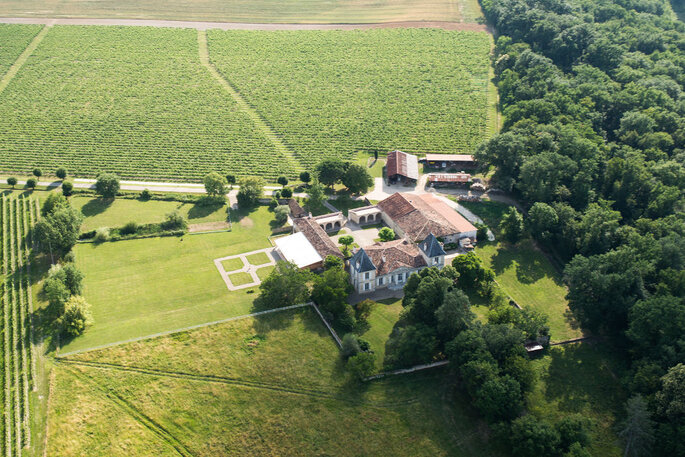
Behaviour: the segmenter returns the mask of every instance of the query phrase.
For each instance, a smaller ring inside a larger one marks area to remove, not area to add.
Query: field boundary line
[[[449,364],[449,360],[444,360],[442,361],[420,365],[416,365],[412,367],[384,372],[379,373],[368,377],[363,379],[363,381],[369,381],[386,377],[391,376],[412,373],[429,369],[445,366]]]
[[[63,358],[68,356],[97,350],[134,342],[146,340],[168,335],[228,322],[257,316],[275,312],[283,311],[311,306],[310,302],[279,308],[275,308],[244,315],[236,316],[181,328],[160,332],[148,335],[129,339],[88,348],[77,350],[55,355],[55,359]]]
[[[108,399],[117,405],[132,417],[136,422],[156,435],[173,447],[179,454],[185,457],[192,457],[193,455],[186,447],[183,443],[161,425],[138,409],[125,399],[112,390],[107,388],[85,374],[72,369],[67,369],[72,375],[88,384],[92,385]]]
[[[210,57],[208,43],[207,33],[203,30],[198,30],[198,42],[199,58],[201,63],[229,94],[234,100],[238,106],[250,119],[268,140],[272,142],[276,150],[291,162],[294,172],[298,173],[304,170],[304,166],[299,162],[289,147],[284,143],[280,137],[265,120],[249,103],[231,82],[218,69],[212,62]]]
[[[1,94],[11,81],[38,46],[45,36],[52,25],[46,24],[32,40],[0,80],[0,92]]]

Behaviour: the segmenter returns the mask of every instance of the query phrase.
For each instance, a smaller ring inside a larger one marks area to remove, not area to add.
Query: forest
[[[630,362],[630,374],[621,380],[633,395],[627,405],[627,425],[623,433],[629,455],[685,455],[685,225],[683,216],[685,113],[685,25],[676,19],[667,0],[481,0],[485,15],[497,33],[493,59],[504,122],[502,131],[479,147],[476,158],[494,168],[494,185],[517,196],[527,210],[532,234],[540,244],[564,263],[570,308],[583,327],[621,351]]]

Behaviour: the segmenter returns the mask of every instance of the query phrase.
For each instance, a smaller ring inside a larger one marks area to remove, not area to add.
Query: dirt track
[[[267,23],[210,22],[158,20],[119,19],[75,18],[0,18],[0,23],[62,25],[138,26],[180,28],[191,28],[201,30],[213,29],[230,30],[263,30],[267,31],[282,30],[344,30],[390,28],[439,28],[447,30],[487,31],[487,27],[483,24],[431,21],[415,21],[376,23],[344,24]]]

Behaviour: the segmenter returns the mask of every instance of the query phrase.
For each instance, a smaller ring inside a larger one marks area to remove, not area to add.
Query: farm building
[[[415,184],[419,180],[418,161],[417,156],[399,151],[398,149],[389,153],[386,162],[386,175],[388,183],[392,183]]]
[[[421,162],[432,168],[447,169],[457,169],[455,170],[471,169],[475,168],[477,164],[473,156],[468,154],[426,154],[426,156],[420,160]]]
[[[429,235],[422,243],[416,244],[405,239],[382,243],[378,243],[356,251],[349,263],[350,279],[357,293],[369,293],[383,288],[396,289],[402,288],[410,275],[429,266],[444,267],[445,252],[433,233]]]
[[[470,173],[433,173],[428,175],[428,183],[433,187],[468,187],[472,181]]]
[[[456,211],[438,198],[430,194],[417,195],[405,193],[396,193],[377,204],[383,220],[399,237],[406,238],[413,242],[419,242],[425,240],[431,233],[446,243],[456,243],[467,238],[475,242],[477,229],[467,220]]]
[[[292,199],[289,199],[288,204],[291,216],[293,219],[298,218],[305,217],[309,215],[299,204],[294,198],[290,198]]]

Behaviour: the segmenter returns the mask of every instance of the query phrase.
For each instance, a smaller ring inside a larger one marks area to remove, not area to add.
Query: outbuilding
[[[418,160],[417,156],[405,153],[396,149],[388,154],[386,165],[386,175],[388,183],[392,184],[397,183],[402,183],[406,185],[414,184],[419,180]]]

